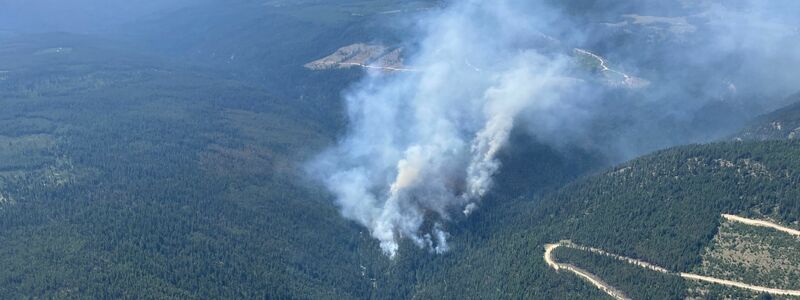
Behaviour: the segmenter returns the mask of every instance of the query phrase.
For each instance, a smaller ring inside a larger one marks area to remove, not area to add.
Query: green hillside
[[[379,255],[371,241],[360,234],[360,229],[342,219],[320,190],[306,183],[301,164],[329,142],[333,126],[313,118],[321,112],[307,108],[335,110],[335,105],[302,104],[301,100],[276,97],[264,87],[193,70],[116,48],[97,48],[92,37],[34,36],[12,40],[0,47],[0,62],[9,67],[8,79],[1,81],[0,142],[0,243],[4,244],[0,258],[0,299],[28,296],[47,298],[256,298],[261,297],[360,298],[369,293],[369,283],[361,278],[359,261]],[[64,46],[73,49],[70,53],[40,51]]]
[[[33,296],[47,298],[260,298],[266,295],[278,298],[380,298],[408,296],[413,290],[417,266],[387,259],[362,228],[341,218],[329,196],[303,174],[303,163],[333,141],[341,125],[336,113],[340,108],[331,91],[340,89],[359,73],[346,71],[304,75],[324,82],[304,91],[304,97],[292,98],[292,89],[274,90],[270,84],[259,84],[210,68],[190,68],[178,61],[166,62],[161,56],[89,36],[65,34],[17,36],[0,48],[0,63],[8,67],[7,79],[0,82],[3,109],[0,115],[0,178],[0,240],[3,244],[0,297]],[[514,134],[515,147],[501,153],[509,167],[502,177],[495,201],[487,200],[486,208],[506,206],[501,198],[552,190],[603,163],[601,158],[579,149],[557,151],[534,141],[523,133]],[[435,258],[406,244],[409,262],[425,263]],[[548,164],[535,164],[529,157],[547,158]],[[466,234],[472,231],[467,221],[464,228],[453,228]],[[491,225],[500,231],[502,222]]]
[[[788,98],[787,102],[794,103],[776,111],[761,116],[757,118],[735,136],[736,139],[747,140],[795,139],[800,138],[800,93]]]
[[[416,296],[423,298],[447,297],[457,295],[478,298],[494,298],[512,295],[524,295],[531,298],[574,298],[574,292],[590,298],[598,296],[579,287],[582,281],[572,274],[554,272],[546,266],[542,258],[544,244],[568,239],[580,244],[605,249],[610,252],[652,262],[676,271],[688,271],[700,265],[704,251],[718,231],[721,213],[730,213],[746,216],[765,216],[800,228],[800,172],[800,143],[794,139],[768,142],[740,142],[685,146],[658,152],[568,185],[558,192],[533,202],[520,202],[503,212],[503,229],[480,233],[481,228],[493,228],[487,224],[495,222],[501,212],[494,212],[493,216],[480,216],[473,227],[478,231],[457,242],[463,250],[437,259],[431,268],[422,268],[431,274],[417,283]],[[631,295],[673,295],[675,281],[661,280],[658,274],[623,278],[624,286],[638,289],[627,292]],[[622,267],[600,264],[594,268],[599,274],[612,273]],[[587,289],[595,289],[590,285],[584,284]]]
[[[400,44],[414,25],[399,16],[434,9],[447,1],[346,0],[268,1],[203,1],[194,5],[179,0],[169,10],[151,15],[152,5],[98,33],[6,33],[0,27],[0,299],[607,299],[607,295],[573,274],[553,271],[543,260],[544,245],[565,240],[658,264],[671,270],[725,276],[760,284],[798,288],[797,239],[723,221],[721,213],[771,220],[800,230],[800,103],[757,118],[730,142],[672,147],[615,165],[633,154],[691,141],[729,135],[746,109],[717,101],[686,117],[663,114],[673,102],[641,101],[647,91],[604,91],[603,107],[627,107],[587,120],[592,132],[554,147],[519,124],[498,156],[503,165],[492,189],[469,219],[456,212],[446,224],[451,251],[438,255],[422,249],[405,239],[396,258],[386,257],[367,229],[342,217],[331,194],[308,174],[307,162],[342,138],[349,122],[341,96],[365,74],[357,70],[309,71],[302,66],[353,42]],[[636,299],[683,299],[689,296],[758,297],[753,293],[688,282],[671,275],[650,272],[592,253],[561,247],[554,255],[560,260],[580,266]],[[611,1],[592,1],[563,8],[574,15],[608,5]],[[611,146],[630,137],[628,153]]]

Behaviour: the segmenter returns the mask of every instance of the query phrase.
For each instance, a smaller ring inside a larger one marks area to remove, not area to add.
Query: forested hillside
[[[546,124],[516,119],[507,144],[496,153],[501,166],[492,186],[469,217],[457,210],[441,226],[448,234],[449,251],[437,255],[403,238],[396,258],[387,257],[367,228],[344,218],[331,192],[320,183],[309,162],[344,138],[352,122],[343,99],[368,74],[358,69],[315,71],[302,66],[353,43],[372,43],[414,50],[418,45],[408,38],[421,25],[406,17],[448,6],[448,1],[347,0],[261,1],[166,1],[126,10],[127,1],[108,3],[128,13],[119,19],[93,10],[74,18],[66,13],[43,23],[41,15],[9,24],[11,16],[58,9],[64,2],[41,0],[36,7],[12,0],[13,9],[0,14],[0,70],[0,299],[605,299],[607,295],[570,273],[553,271],[543,261],[544,245],[565,240],[652,262],[675,271],[699,271],[798,286],[793,278],[778,278],[783,270],[799,275],[798,268],[754,268],[727,257],[741,239],[775,242],[778,246],[767,251],[751,243],[746,246],[789,262],[795,258],[792,238],[764,235],[761,231],[724,223],[721,213],[769,219],[800,230],[800,103],[757,118],[736,136],[739,122],[760,111],[739,103],[744,97],[699,92],[696,110],[682,111],[667,98],[688,95],[649,90],[591,86],[606,113],[585,117],[583,130],[538,133],[527,129]],[[560,248],[556,257],[587,269],[635,298],[680,299],[707,290],[713,296],[754,295],[693,285],[678,279],[616,263],[606,257]],[[585,24],[606,20],[601,8],[615,6],[606,0],[564,4],[561,9]],[[614,68],[635,70],[650,78],[668,63],[651,60],[639,70],[628,63]],[[633,159],[641,153],[691,141],[705,141],[721,137],[740,138],[724,142],[673,147]],[[637,35],[622,29],[624,39],[593,41],[600,51]],[[590,72],[575,80],[604,85]],[[608,62],[591,59],[596,73]],[[98,14],[108,27],[92,26]],[[648,1],[652,13],[665,4]],[[571,57],[572,45],[564,42],[565,57]],[[650,38],[639,41],[655,48],[656,44]],[[426,221],[423,228],[438,226]],[[798,94],[786,101],[800,101]]]
[[[799,228],[800,215],[800,173],[800,144],[794,141],[737,142],[679,147],[649,155],[571,184],[554,194],[532,202],[519,202],[512,208],[504,210],[503,221],[497,221],[498,215],[479,217],[469,238],[458,241],[463,250],[437,259],[427,268],[414,293],[418,297],[426,298],[456,295],[486,298],[521,295],[532,298],[574,298],[570,291],[587,296],[597,295],[577,288],[596,289],[569,273],[557,273],[547,268],[542,258],[544,244],[567,239],[577,243],[652,262],[676,271],[687,271],[699,265],[705,248],[710,244],[721,222],[720,213],[729,213],[751,216],[765,216]],[[646,276],[624,277],[624,286],[642,290],[629,291],[631,295],[668,295],[679,300],[682,294],[673,294],[676,282],[671,279],[662,281],[659,274],[650,273]],[[593,267],[597,274],[619,272],[616,276],[624,276],[624,266],[602,265]],[[482,224],[503,223],[502,231],[489,229],[485,233]]]
[[[323,194],[307,184],[300,164],[326,143],[334,127],[313,117],[336,109],[337,104],[301,104],[301,100],[277,97],[261,86],[196,71],[144,55],[88,37],[64,35],[19,37],[2,44],[0,60],[7,69],[6,79],[1,81],[0,142],[0,239],[3,245],[0,293],[4,299],[27,295],[48,298],[249,298],[265,296],[364,297],[370,286],[360,278],[359,260],[379,254],[354,226],[342,220]]]
[[[382,298],[409,294],[417,267],[388,260],[362,228],[342,219],[328,197],[304,172],[303,164],[335,136],[340,121],[330,116],[341,107],[326,94],[359,73],[349,70],[308,77],[331,78],[312,89],[304,89],[304,97],[295,100],[284,96],[292,92],[274,91],[252,83],[189,68],[87,36],[63,34],[17,36],[0,49],[0,60],[8,69],[7,78],[0,83],[4,108],[0,113],[0,192],[0,237],[3,247],[0,295],[11,297],[26,295],[59,298],[105,297],[118,298],[257,298],[262,296],[312,298]],[[515,134],[515,146],[501,154],[510,167],[499,184],[498,194],[507,197],[551,190],[604,162],[579,148],[563,152],[532,141],[523,133]],[[433,258],[410,246],[407,253],[420,263]],[[534,164],[528,157],[548,158],[549,164]],[[486,202],[487,207],[508,205],[499,200]],[[491,226],[500,231],[502,222]]]
[[[757,118],[735,136],[736,139],[745,140],[760,140],[783,139],[795,139],[800,138],[800,93],[788,98],[786,102],[793,103],[788,106],[771,113],[763,115]]]

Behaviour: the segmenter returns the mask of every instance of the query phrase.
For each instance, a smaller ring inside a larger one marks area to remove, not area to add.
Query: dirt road
[[[338,63],[338,65],[343,66],[356,66],[367,69],[377,69],[385,71],[402,72],[415,72],[419,71],[417,69],[403,68],[393,67],[383,66],[365,65],[367,64],[348,62],[341,62],[343,63]]]
[[[579,276],[607,294],[617,300],[630,300],[625,294],[603,281],[598,277],[590,273],[571,264],[559,263],[552,258],[552,251],[564,244],[560,243],[558,244],[549,244],[545,245],[545,250],[544,259],[549,266],[557,271],[562,270],[566,270]]]
[[[549,244],[545,245],[544,259],[548,266],[557,271],[564,269],[571,272],[583,278],[590,283],[605,292],[610,296],[616,299],[628,299],[623,293],[605,282],[600,278],[571,264],[560,263],[554,260],[551,253],[560,246],[576,249],[610,257],[629,264],[654,271],[667,274],[674,274],[686,279],[739,288],[762,293],[785,296],[795,296],[800,297],[800,290],[789,290],[757,286],[745,283],[688,273],[671,272],[666,269],[644,261],[614,254],[601,249],[578,245],[569,241],[562,241],[556,244]],[[721,216],[727,220],[753,226],[772,228],[791,235],[800,237],[800,231],[773,223],[768,221],[751,219],[741,217],[733,215],[724,214]]]
[[[759,227],[763,227],[772,228],[779,231],[795,236],[800,237],[800,230],[797,230],[783,226],[767,221],[751,219],[746,218],[727,214],[723,214],[722,217],[728,220],[741,223],[748,225]]]

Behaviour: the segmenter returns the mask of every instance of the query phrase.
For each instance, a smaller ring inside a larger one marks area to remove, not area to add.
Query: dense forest
[[[237,298],[261,295],[351,295],[365,289],[353,286],[358,280],[344,276],[342,269],[357,277],[358,245],[363,243],[355,228],[342,220],[319,193],[301,182],[296,162],[300,162],[324,142],[325,126],[313,123],[313,111],[297,111],[292,103],[273,96],[262,88],[236,81],[218,79],[178,69],[157,69],[133,65],[110,70],[90,62],[75,61],[60,67],[67,73],[40,75],[15,71],[13,80],[4,81],[2,120],[16,125],[3,128],[2,192],[10,204],[0,209],[4,267],[0,292],[6,295],[81,298],[89,294],[104,298],[136,297],[168,298],[207,297]],[[337,257],[326,261],[341,265],[307,265],[327,259],[307,255]],[[324,233],[306,237],[299,233]]]
[[[364,227],[342,218],[330,194],[308,172],[305,163],[340,138],[348,125],[340,95],[365,74],[356,69],[319,72],[302,69],[304,63],[327,55],[343,45],[365,41],[399,44],[409,23],[384,11],[415,11],[444,5],[438,1],[386,1],[308,2],[306,6],[283,5],[282,1],[269,1],[274,9],[264,12],[261,1],[232,1],[230,6],[200,5],[117,25],[124,34],[111,38],[93,33],[44,33],[0,34],[0,267],[0,298],[87,299],[498,299],[605,299],[607,295],[569,273],[552,271],[542,259],[544,245],[566,239],[652,262],[677,271],[697,270],[719,231],[721,213],[768,218],[800,229],[800,143],[793,134],[800,116],[796,104],[757,119],[733,140],[668,148],[629,161],[594,148],[571,144],[553,147],[524,130],[513,130],[510,145],[498,155],[504,166],[493,189],[469,219],[457,214],[445,227],[451,236],[452,251],[436,256],[404,239],[397,258],[386,257]],[[556,256],[596,273],[635,298],[674,299],[685,295],[692,286],[680,280],[615,263],[604,257],[563,249]],[[597,140],[610,139],[613,131],[628,125],[625,121],[597,120]],[[623,101],[636,100],[638,93],[616,92]],[[682,136],[645,149],[684,140]],[[692,131],[693,123],[676,134]],[[643,105],[635,109],[659,112]],[[175,42],[161,43],[165,36]]]
[[[769,142],[736,142],[686,146],[658,152],[568,185],[556,193],[542,197],[537,201],[521,202],[478,216],[463,241],[459,240],[460,252],[437,258],[424,273],[431,272],[419,284],[415,295],[425,298],[445,297],[452,294],[491,298],[513,295],[524,295],[530,298],[571,298],[566,282],[581,282],[575,275],[554,272],[546,266],[542,258],[544,244],[567,239],[583,245],[601,248],[619,254],[652,262],[676,271],[689,271],[700,262],[702,252],[711,242],[721,221],[721,212],[759,217],[766,216],[797,227],[799,213],[798,206],[798,142],[782,140]],[[633,295],[671,295],[676,283],[667,277],[659,285],[657,274],[621,279],[625,286],[639,288],[625,291]],[[609,280],[627,275],[619,269],[626,266],[614,264],[613,269],[599,271],[616,273]],[[597,259],[578,253],[577,262]],[[488,223],[503,223],[503,229],[494,231]],[[485,289],[484,286],[498,286],[499,290]],[[681,184],[663,184],[676,181]]]

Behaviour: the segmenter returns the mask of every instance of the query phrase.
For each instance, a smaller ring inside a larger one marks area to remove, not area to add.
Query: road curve
[[[566,270],[579,276],[607,294],[617,300],[631,300],[625,294],[617,289],[601,280],[599,277],[575,266],[570,264],[560,263],[556,262],[552,257],[552,251],[559,247],[564,245],[562,242],[557,244],[549,244],[545,245],[545,250],[544,259],[549,266],[557,271],[562,270]]]
[[[733,215],[726,214],[722,214],[722,217],[728,220],[741,223],[748,225],[759,227],[765,227],[774,229],[794,236],[800,237],[800,230],[797,230],[783,226],[767,221],[751,219],[746,218]]]
[[[624,73],[610,68],[605,60],[601,57],[593,53],[583,49],[577,48],[573,50],[581,54],[590,56],[591,57],[599,62],[601,69],[602,72],[610,72],[618,74],[622,76],[625,80],[629,80],[630,76]]]
[[[789,290],[757,286],[749,284],[706,276],[688,273],[681,273],[671,272],[666,269],[644,261],[622,256],[607,252],[601,249],[578,245],[569,241],[562,241],[555,244],[549,244],[545,245],[544,259],[548,266],[557,271],[564,269],[573,273],[583,278],[590,283],[605,292],[610,296],[616,299],[629,299],[620,291],[604,282],[598,277],[588,272],[570,264],[560,263],[554,260],[551,253],[557,248],[562,246],[606,256],[622,261],[629,264],[661,273],[677,275],[685,279],[739,288],[761,293],[765,293],[773,295],[790,296],[800,297],[800,290]],[[721,216],[727,220],[753,226],[772,228],[791,235],[800,237],[800,231],[779,225],[768,221],[750,219],[732,215],[724,214]]]

